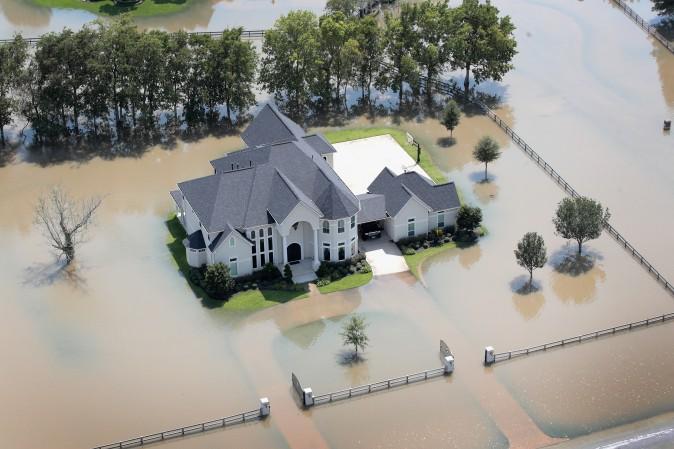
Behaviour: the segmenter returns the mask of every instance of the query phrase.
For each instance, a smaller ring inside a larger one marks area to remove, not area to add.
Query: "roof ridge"
[[[324,215],[320,208],[316,205],[314,201],[310,198],[298,187],[284,174],[275,166],[275,170],[283,181],[288,187],[296,198],[298,200],[308,204],[312,208],[321,215]]]
[[[257,174],[257,170],[258,168],[256,164],[255,166],[249,167],[254,169],[253,174],[253,179],[251,183],[250,182],[250,186],[247,198],[247,204],[250,205],[250,201]],[[246,208],[243,219],[243,226],[245,226],[248,221],[248,216],[251,208],[250,207],[246,207]]]

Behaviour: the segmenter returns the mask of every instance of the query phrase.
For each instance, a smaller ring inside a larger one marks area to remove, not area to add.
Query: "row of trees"
[[[358,18],[356,0],[329,1],[327,11],[320,18],[308,11],[294,11],[281,18],[265,33],[261,61],[251,43],[242,40],[242,29],[226,29],[220,37],[181,32],[139,31],[127,17],[109,23],[97,22],[76,32],[69,30],[45,35],[32,50],[21,37],[0,48],[0,126],[6,126],[18,115],[34,130],[37,143],[85,133],[97,134],[126,129],[155,130],[159,123],[191,126],[219,121],[223,115],[229,123],[255,103],[254,87],[256,82],[282,102],[290,116],[301,118],[309,113],[345,109],[348,88],[359,90],[362,103],[372,105],[372,89],[397,92],[400,103],[406,90],[416,97],[423,91],[431,99],[433,82],[444,69],[465,70],[464,88],[468,91],[470,75],[477,84],[486,79],[499,80],[510,68],[516,45],[512,35],[514,28],[508,16],[500,18],[494,6],[474,0],[466,0],[457,8],[450,8],[447,1],[426,0],[417,4],[401,6],[399,15],[387,14],[382,27],[373,17]],[[425,75],[430,83],[420,83]]]
[[[464,71],[464,90],[469,91],[471,74],[476,84],[488,79],[500,80],[512,67],[511,62],[516,52],[516,43],[513,35],[514,27],[509,17],[499,17],[499,9],[488,3],[481,3],[477,0],[465,0],[457,8],[450,8],[447,1],[425,1],[414,4],[403,4],[398,15],[387,14],[382,28],[373,17],[357,18],[356,0],[328,1],[327,13],[319,18],[307,11],[295,11],[278,20],[273,28],[266,33],[263,48],[260,82],[266,90],[275,94],[277,100],[285,102],[287,111],[295,117],[303,116],[312,105],[321,110],[343,106],[346,101],[346,94],[349,87],[359,90],[362,103],[371,104],[372,89],[396,91],[400,104],[407,88],[416,97],[423,91],[430,100],[433,91],[432,86],[440,73],[447,69]],[[425,76],[427,83],[420,82]]]
[[[169,120],[179,125],[184,121],[189,125],[220,120],[222,108],[226,118],[231,124],[233,114],[241,113],[255,103],[254,87],[257,55],[252,45],[242,39],[242,29],[226,30],[219,38],[182,32],[170,33],[155,30],[140,32],[127,17],[110,23],[97,22],[76,32],[69,30],[43,35],[32,52],[22,37],[16,37],[13,43],[0,47],[0,124],[8,125],[13,115],[21,115],[33,129],[38,142],[80,134],[85,130],[95,134],[107,128],[111,122],[116,129],[132,127],[151,131],[156,127],[161,111],[173,111]]]

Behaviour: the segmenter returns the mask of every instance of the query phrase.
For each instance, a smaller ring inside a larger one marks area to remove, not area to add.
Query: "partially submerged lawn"
[[[412,159],[416,161],[417,155],[417,150],[416,146],[409,144],[405,132],[398,129],[386,127],[372,127],[368,128],[357,128],[328,131],[323,134],[329,142],[333,144],[342,142],[383,135],[390,134]],[[435,165],[432,160],[430,153],[422,148],[419,166],[438,184],[448,182],[448,180],[440,170]]]
[[[320,293],[325,294],[361,287],[361,286],[365,285],[371,281],[373,276],[372,272],[367,273],[358,273],[352,274],[333,282],[331,282],[327,285],[318,287]]]
[[[141,17],[146,17],[162,15],[167,15],[183,11],[191,6],[197,0],[174,0],[170,1],[162,0],[145,0],[140,4],[124,6],[118,5],[112,0],[89,1],[75,0],[29,0],[38,5],[50,8],[73,9],[79,9],[88,11],[103,16],[115,16],[126,13],[132,16]]]
[[[187,236],[185,231],[177,217],[173,215],[165,222],[169,233],[166,244],[179,270],[197,298],[199,298],[204,306],[208,308],[217,308],[234,311],[252,311],[265,308],[296,299],[306,298],[308,294],[306,287],[295,291],[277,290],[263,290],[257,289],[239,292],[233,295],[226,301],[217,300],[211,297],[199,286],[190,281],[190,267],[188,263],[185,248],[182,242]]]
[[[454,241],[437,246],[418,251],[412,255],[405,255],[403,256],[412,274],[419,280],[419,271],[423,262],[427,259],[446,250],[456,248],[458,245]]]

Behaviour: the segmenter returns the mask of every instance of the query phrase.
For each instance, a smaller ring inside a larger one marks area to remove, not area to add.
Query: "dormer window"
[[[235,247],[236,243],[235,239],[236,238],[232,237],[229,240],[229,246],[231,247]]]

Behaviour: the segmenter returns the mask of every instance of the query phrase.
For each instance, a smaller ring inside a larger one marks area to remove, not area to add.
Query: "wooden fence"
[[[427,380],[445,374],[445,368],[442,367],[433,369],[381,381],[324,394],[314,395],[314,404],[318,405],[335,401],[354,397],[385,390],[413,383]]]
[[[660,33],[658,32],[656,28],[648,23],[640,16],[623,0],[612,0],[620,9],[646,32],[657,40],[666,48],[671,52],[674,53],[674,43],[670,41]]]
[[[182,437],[222,428],[237,424],[258,420],[263,417],[262,410],[258,409],[214,420],[188,426],[133,438],[115,443],[98,446],[93,449],[123,449],[139,447],[150,444]]]
[[[674,319],[674,313],[670,313],[659,316],[596,331],[569,338],[564,339],[536,346],[510,351],[498,353],[494,354],[494,363],[532,354],[550,349],[562,347],[590,340],[594,340],[604,336],[613,335],[656,324],[664,323]]]

